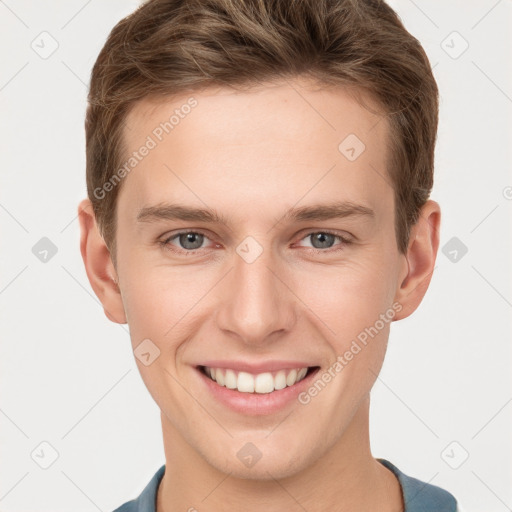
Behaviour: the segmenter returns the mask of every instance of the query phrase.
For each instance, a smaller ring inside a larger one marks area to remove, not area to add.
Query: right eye
[[[193,252],[201,248],[202,248],[203,243],[207,237],[202,233],[194,231],[181,231],[170,236],[160,242],[166,249],[179,252]],[[174,240],[179,244],[178,249],[174,249],[175,245]]]

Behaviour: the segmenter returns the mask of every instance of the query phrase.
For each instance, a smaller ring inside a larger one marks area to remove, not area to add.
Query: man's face
[[[162,412],[164,435],[172,436],[174,443],[184,442],[215,468],[239,477],[258,478],[285,477],[311,465],[351,432],[352,440],[364,431],[366,399],[383,362],[396,293],[407,266],[405,257],[398,252],[394,228],[394,196],[384,164],[388,155],[388,123],[366,110],[341,90],[312,90],[294,80],[242,92],[218,88],[194,94],[197,106],[181,109],[191,95],[159,103],[143,100],[128,115],[125,137],[128,156],[152,139],[156,143],[124,179],[117,206],[117,274],[134,350],[144,339],[147,362],[160,355],[147,366],[137,359],[141,375]],[[214,211],[224,222],[195,217],[173,218],[171,206]],[[307,209],[339,206],[339,216],[306,215]],[[157,128],[177,110],[182,114],[168,133]],[[217,368],[220,384],[202,372],[204,366]],[[309,368],[305,377],[296,384],[292,369]],[[248,392],[254,384],[261,392]]]

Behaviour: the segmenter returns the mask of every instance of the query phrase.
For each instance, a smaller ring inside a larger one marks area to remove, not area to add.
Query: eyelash
[[[208,235],[200,230],[184,230],[176,233],[165,239],[158,242],[164,249],[179,254],[194,255],[203,249],[188,250],[175,248],[169,243],[173,240],[177,238],[181,235],[193,233],[194,234],[200,234],[209,239]],[[312,247],[310,248],[305,248],[314,253],[333,253],[344,249],[344,246],[351,245],[352,240],[329,230],[319,230],[317,231],[312,231],[308,233],[299,240],[301,241],[314,234],[318,234],[319,233],[331,235],[338,239],[341,243],[338,248],[317,249]]]

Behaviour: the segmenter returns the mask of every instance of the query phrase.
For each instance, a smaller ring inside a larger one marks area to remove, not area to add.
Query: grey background
[[[138,5],[137,1],[116,0],[28,1],[0,0],[0,33],[2,64],[0,73],[1,143],[0,217],[2,249],[0,253],[0,511],[109,511],[138,494],[164,461],[159,412],[139,376],[130,347],[128,328],[108,321],[87,280],[80,255],[77,204],[85,195],[83,118],[90,70],[111,28]],[[511,321],[511,248],[512,178],[511,174],[512,48],[509,32],[512,20],[511,0],[427,2],[396,0],[389,2],[397,10],[408,30],[422,42],[429,56],[441,91],[441,115],[436,156],[436,184],[432,196],[442,207],[441,247],[432,282],[423,304],[412,317],[393,324],[387,358],[374,390],[370,420],[373,456],[387,458],[406,473],[450,490],[459,500],[465,511],[503,512],[512,508],[512,450]]]

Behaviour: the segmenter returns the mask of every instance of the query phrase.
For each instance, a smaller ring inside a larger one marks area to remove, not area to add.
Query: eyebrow
[[[329,220],[338,218],[355,217],[359,216],[371,218],[375,218],[375,212],[367,206],[347,201],[306,206],[289,209],[278,222],[287,222],[316,221]],[[157,205],[144,207],[140,209],[137,215],[137,222],[155,222],[159,220],[177,220],[224,224],[228,226],[228,219],[213,209],[196,208],[178,204],[159,204]]]

